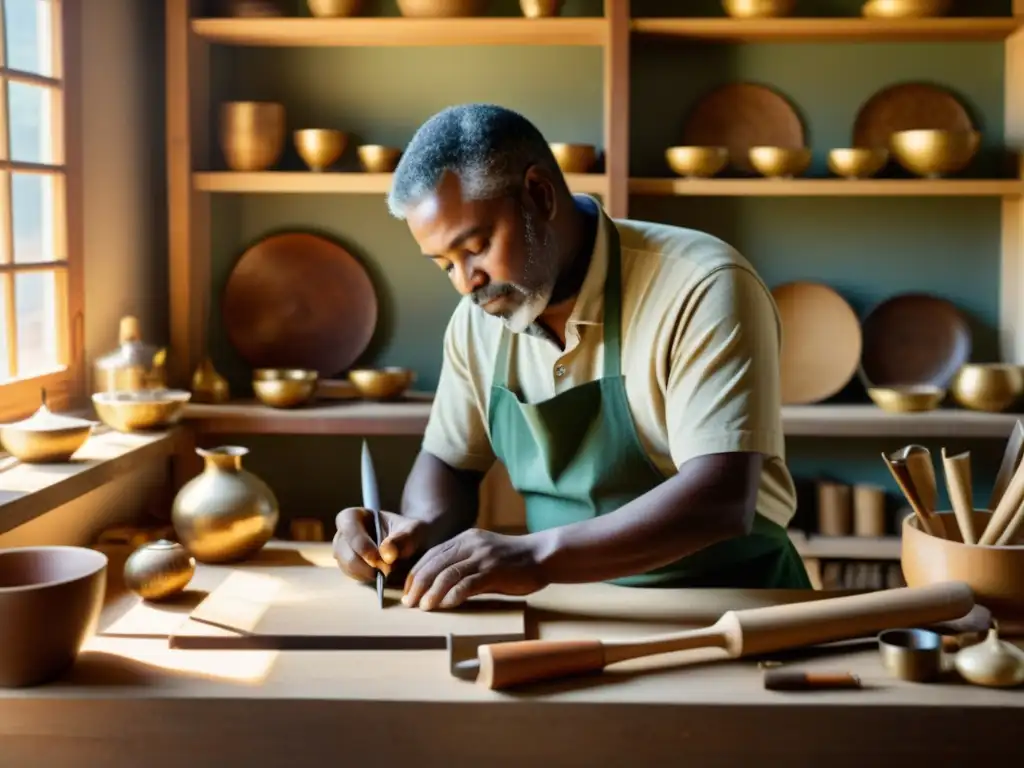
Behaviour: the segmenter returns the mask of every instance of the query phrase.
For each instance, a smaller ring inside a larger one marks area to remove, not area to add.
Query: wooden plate
[[[969,114],[964,106],[954,94],[947,90],[924,83],[905,83],[885,88],[874,95],[861,107],[855,122],[853,133],[853,145],[859,147],[889,148],[891,134],[906,130],[973,130],[974,126]]]
[[[972,339],[967,321],[955,305],[944,299],[926,294],[903,294],[886,300],[873,309],[863,321],[864,345],[860,373],[865,386],[929,385],[946,388],[958,370],[970,357]]]
[[[304,233],[285,233],[268,237],[251,247],[240,259],[229,277],[222,299],[222,316],[230,343],[251,367],[316,369],[324,377],[330,377],[349,368],[368,346],[376,326],[378,305],[374,287],[364,267],[343,247],[320,236]]]
[[[829,286],[810,282],[794,282],[775,287],[772,292],[780,313],[782,332],[780,369],[783,404],[808,404],[822,401],[838,393],[855,376],[862,351],[862,334],[856,313],[841,295]]]
[[[801,148],[805,146],[804,128],[798,113],[785,97],[765,86],[749,83],[734,83],[720,87],[701,99],[688,115],[683,132],[683,144],[697,146],[726,146],[730,151],[730,164],[737,169],[752,172],[747,153],[752,146],[770,146],[792,148]]]

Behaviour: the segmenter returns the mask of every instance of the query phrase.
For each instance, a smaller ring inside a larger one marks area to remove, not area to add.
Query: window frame
[[[41,405],[41,391],[45,388],[47,405],[54,410],[74,409],[83,406],[85,394],[82,198],[81,180],[82,158],[81,107],[81,2],[77,0],[41,0],[51,4],[54,36],[60,41],[54,48],[54,71],[51,79],[59,81],[61,90],[54,116],[56,130],[63,132],[63,209],[66,265],[62,268],[65,278],[58,281],[58,295],[63,298],[63,306],[58,304],[58,337],[64,365],[55,371],[0,383],[0,423],[20,419],[34,412]],[[4,112],[0,131],[5,141],[10,122]],[[7,235],[5,223],[0,218],[0,232],[13,243],[13,235]],[[8,206],[12,202],[6,190],[0,190],[0,197]],[[0,163],[7,173],[23,164]],[[6,68],[6,63],[0,69],[1,74],[20,71]],[[36,76],[24,72],[23,82]],[[0,42],[6,48],[6,31]],[[3,77],[0,84],[6,89],[7,78]],[[6,90],[1,105],[7,107]],[[5,13],[0,0],[0,14]]]

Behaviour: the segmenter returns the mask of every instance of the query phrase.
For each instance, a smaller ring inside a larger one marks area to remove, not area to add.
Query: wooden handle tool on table
[[[893,589],[863,594],[727,612],[712,626],[633,640],[527,640],[482,645],[477,649],[478,683],[490,689],[502,689],[526,683],[599,671],[610,664],[651,655],[701,648],[722,648],[731,659],[868,636],[887,629],[925,625],[962,618],[974,608],[974,596],[969,586],[962,582],[946,582],[922,587]]]

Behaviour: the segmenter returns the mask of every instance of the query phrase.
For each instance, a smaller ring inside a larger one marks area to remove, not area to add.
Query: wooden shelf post
[[[614,218],[625,218],[628,214],[629,193],[630,51],[631,25],[629,0],[604,0],[604,11],[608,32],[603,58],[604,70],[604,135],[606,166],[607,191],[604,206],[608,214]]]
[[[1024,197],[1006,197],[1002,204],[1002,241],[1000,287],[1000,353],[1005,362],[1024,363]],[[1004,105],[1005,109],[1004,142],[1018,178],[1024,177],[1024,27],[1020,27],[1005,43]],[[1024,22],[1024,0],[1013,0],[1012,8],[1015,19]]]

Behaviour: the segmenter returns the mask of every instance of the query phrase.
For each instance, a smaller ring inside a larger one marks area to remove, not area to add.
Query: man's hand
[[[405,605],[426,610],[455,607],[474,595],[485,593],[513,595],[527,595],[547,585],[539,563],[539,538],[535,535],[509,536],[478,529],[470,529],[448,541],[432,548],[414,565],[407,578],[402,600]]]
[[[379,569],[388,576],[394,563],[402,559],[412,557],[421,545],[426,535],[426,525],[421,521],[384,511],[380,512],[382,541],[379,550],[375,544],[375,531],[372,511],[359,507],[343,509],[336,517],[337,530],[332,545],[334,556],[342,571],[356,580],[369,582],[375,579],[375,569]]]

